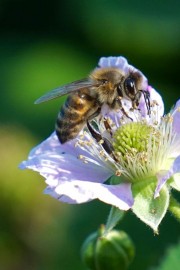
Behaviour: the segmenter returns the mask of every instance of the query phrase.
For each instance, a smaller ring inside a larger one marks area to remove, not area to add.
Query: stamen
[[[79,155],[78,158],[79,159],[83,161],[83,163],[87,164],[88,162],[87,157],[82,155]]]
[[[116,177],[117,176],[121,176],[122,172],[118,170],[115,172]]]
[[[101,145],[105,142],[104,141],[102,138],[98,143]]]
[[[82,159],[86,162],[92,162],[93,156],[96,158],[93,162],[99,161],[102,162],[103,166],[110,168],[116,176],[122,175],[132,181],[139,181],[147,177],[154,175],[158,170],[162,169],[167,161],[167,157],[176,144],[175,136],[172,131],[173,114],[166,115],[160,119],[158,115],[159,113],[159,104],[154,99],[151,105],[151,115],[148,117],[142,115],[140,109],[133,109],[133,112],[128,111],[129,115],[133,117],[133,121],[128,118],[124,115],[118,115],[118,113],[114,113],[113,117],[102,117],[94,120],[101,140],[94,139],[88,129],[82,140],[82,136],[78,141],[78,144],[83,150],[92,155],[92,159],[87,155],[86,159]],[[111,146],[112,144],[112,151],[109,152],[104,145],[107,140]],[[176,110],[180,111],[179,106]]]

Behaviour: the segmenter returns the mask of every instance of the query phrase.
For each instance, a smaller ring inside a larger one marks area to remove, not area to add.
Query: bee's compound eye
[[[129,95],[130,94],[131,95],[135,95],[136,92],[135,83],[134,79],[129,77],[129,78],[126,79],[124,83],[126,91],[126,94]]]

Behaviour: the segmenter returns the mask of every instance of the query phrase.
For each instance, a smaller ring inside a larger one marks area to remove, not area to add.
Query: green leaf
[[[155,199],[154,198],[154,192],[157,184],[157,180],[153,179],[147,179],[149,180],[139,182],[134,184],[133,184],[132,188],[133,196],[135,200],[134,204],[132,208],[133,211],[136,215],[138,217],[145,223],[149,226],[157,233],[158,231],[158,227],[166,213],[169,205],[169,193],[168,188],[164,185],[160,193],[160,196]]]
[[[164,258],[161,263],[159,267],[155,268],[152,269],[155,270],[179,270],[180,266],[179,265],[180,246],[180,241],[178,244],[167,249],[166,256],[165,254]]]
[[[171,195],[169,207],[169,209],[168,209],[179,222],[180,222],[180,203]]]

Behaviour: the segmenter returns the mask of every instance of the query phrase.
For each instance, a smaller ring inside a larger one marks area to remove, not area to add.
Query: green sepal
[[[116,207],[111,207],[111,209],[106,223],[105,228],[104,234],[105,234],[112,230],[118,223],[123,217],[124,215],[124,211],[123,211]]]
[[[142,221],[153,229],[155,233],[158,233],[158,227],[166,213],[169,205],[169,191],[166,185],[162,188],[160,192],[160,196],[156,198],[154,198],[154,194],[156,187],[157,183],[157,179],[155,178],[151,178],[146,180],[134,183],[132,186],[132,191],[134,199],[134,204],[132,208],[132,210],[137,217],[139,217]]]
[[[124,215],[124,211],[123,211],[118,208],[113,206],[110,211],[107,220],[105,227],[104,234],[105,234],[112,230],[118,223],[123,217]],[[110,179],[110,183],[111,185],[115,185],[121,183],[122,180],[121,177],[120,177],[113,175]]]
[[[123,182],[123,178],[121,176],[117,176],[113,175],[112,177],[111,175],[110,182],[111,185],[116,185],[122,183]]]
[[[178,191],[180,191],[180,173],[177,173],[173,175],[172,178],[173,182],[172,180],[171,186]]]

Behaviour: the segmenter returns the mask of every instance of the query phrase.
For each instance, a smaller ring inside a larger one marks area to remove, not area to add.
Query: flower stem
[[[178,221],[180,222],[180,203],[171,195],[170,203],[169,206],[169,210]]]
[[[116,207],[112,207],[109,214],[105,227],[104,235],[105,234],[106,234],[112,230],[118,223],[123,217],[124,215],[124,211],[121,211],[120,209]]]

